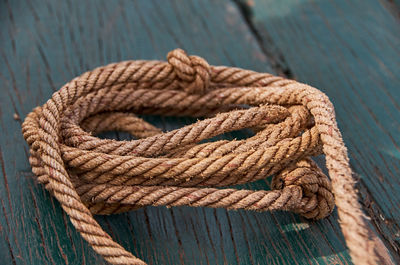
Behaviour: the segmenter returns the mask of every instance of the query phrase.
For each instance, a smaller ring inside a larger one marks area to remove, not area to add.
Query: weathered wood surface
[[[276,54],[281,54],[283,59],[278,63],[289,69],[292,77],[319,88],[328,94],[335,105],[338,122],[348,147],[352,166],[360,181],[360,186],[363,202],[374,223],[395,255],[400,254],[400,72],[400,25],[395,6],[384,1],[365,0],[359,1],[269,1],[255,0],[250,10],[254,11],[252,21],[255,30],[262,40],[264,49],[270,49],[272,45]]]
[[[107,63],[130,59],[163,59],[169,50],[180,47],[192,54],[203,56],[212,64],[221,64],[263,71],[291,74],[297,79],[319,87],[331,97],[337,107],[338,120],[351,154],[353,167],[362,179],[363,197],[373,221],[395,259],[399,261],[399,159],[399,107],[400,102],[399,73],[399,24],[395,14],[379,3],[367,1],[354,5],[341,2],[337,5],[305,1],[267,1],[265,5],[257,1],[253,29],[243,17],[236,3],[229,1],[17,1],[0,2],[0,250],[1,264],[104,264],[103,260],[83,241],[57,203],[34,179],[27,160],[28,150],[20,132],[21,121],[13,118],[15,112],[22,118],[34,107],[42,104],[63,84],[82,72]],[[260,213],[206,209],[176,208],[171,209],[151,207],[124,214],[97,218],[104,228],[119,242],[129,250],[151,264],[350,264],[348,252],[337,222],[337,214],[318,222],[309,222],[297,215],[285,213]],[[167,130],[192,121],[187,119],[151,118],[151,122]],[[267,188],[266,182],[262,181],[249,185],[253,188]],[[242,134],[231,134],[226,137],[246,137]]]

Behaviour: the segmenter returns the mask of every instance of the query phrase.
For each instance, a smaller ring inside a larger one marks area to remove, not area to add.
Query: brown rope
[[[96,251],[112,264],[145,264],[114,241],[96,222],[91,214],[113,214],[149,205],[158,206],[202,206],[263,211],[284,210],[296,212],[308,218],[320,219],[330,214],[334,207],[334,193],[343,233],[355,264],[378,264],[376,248],[369,236],[364,217],[357,199],[346,150],[336,123],[333,106],[326,95],[312,87],[269,74],[222,66],[209,66],[205,60],[196,56],[189,56],[178,48],[167,55],[168,62],[154,61],[128,61],[97,68],[74,79],[59,90],[41,107],[37,107],[26,118],[23,124],[23,134],[30,147],[30,163],[39,180],[59,201],[75,227]],[[202,116],[207,118],[185,127],[168,132],[161,131],[131,113]],[[204,140],[223,133],[244,128],[254,128],[255,135],[245,140],[222,141],[198,143]],[[270,191],[258,191],[217,188],[222,186],[247,183],[274,175]],[[133,134],[139,140],[121,141],[95,138],[94,134],[109,130],[122,130]],[[332,183],[309,157],[324,152]]]

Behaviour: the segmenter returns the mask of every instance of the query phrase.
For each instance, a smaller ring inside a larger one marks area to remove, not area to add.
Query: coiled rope
[[[126,61],[97,68],[74,79],[57,91],[43,106],[35,108],[26,118],[22,127],[24,137],[30,146],[30,162],[33,172],[59,202],[75,227],[96,252],[113,264],[146,264],[114,241],[93,218],[93,214],[109,214],[122,212],[149,205],[158,206],[202,206],[263,211],[284,210],[296,212],[308,218],[319,219],[328,216],[334,208],[334,194],[342,228],[353,262],[357,264],[377,264],[378,260],[374,244],[370,239],[364,216],[357,199],[346,149],[336,123],[333,106],[326,95],[312,87],[269,74],[222,66],[211,66],[202,58],[188,55],[178,48],[167,55],[168,62],[156,61]],[[132,113],[171,115],[181,115],[207,118],[179,129],[168,132],[163,132]],[[223,133],[250,127],[256,131],[255,135],[245,140],[219,141],[202,143],[198,142]],[[217,187],[246,183],[265,178],[274,174],[270,191],[241,190]],[[109,130],[120,130],[129,132],[139,139],[130,141],[120,141],[96,138],[94,134]],[[327,166],[332,183],[309,157],[325,153]]]

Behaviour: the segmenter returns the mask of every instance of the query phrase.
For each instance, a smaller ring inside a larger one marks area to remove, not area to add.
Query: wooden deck
[[[388,248],[396,264],[400,262],[400,2],[387,0],[295,0],[275,1],[271,0],[235,1],[230,0],[174,1],[99,1],[2,0],[0,4],[0,250],[0,264],[105,264],[104,260],[94,253],[75,230],[58,204],[35,180],[28,164],[28,148],[21,134],[21,121],[32,108],[45,102],[55,90],[74,77],[87,70],[112,62],[131,59],[165,59],[166,52],[178,47],[205,58],[212,64],[234,66],[283,75],[317,87],[329,95],[336,108],[338,123],[348,147],[352,166],[359,182],[362,203],[371,220],[371,228],[377,233]],[[339,227],[336,212],[322,221],[310,222],[292,213],[260,213],[206,209],[150,207],[125,214],[96,218],[112,237],[133,253],[151,264],[352,264]],[[187,124],[190,119],[152,118],[152,123],[166,130]],[[262,181],[247,186],[254,188],[267,188],[266,182]],[[245,137],[245,135],[232,134],[228,137]]]

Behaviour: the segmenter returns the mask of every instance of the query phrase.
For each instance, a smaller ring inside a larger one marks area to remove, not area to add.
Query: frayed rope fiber
[[[341,227],[354,264],[378,264],[378,257],[357,198],[346,149],[336,123],[333,105],[325,94],[310,86],[269,74],[222,66],[211,66],[199,56],[188,56],[181,48],[168,53],[167,61],[126,61],[97,68],[74,79],[57,91],[43,106],[35,108],[26,118],[22,127],[24,137],[30,146],[30,163],[37,178],[57,199],[75,227],[94,250],[112,264],[146,264],[113,240],[93,218],[93,214],[107,214],[118,213],[146,206],[202,206],[218,208],[264,211],[279,210],[291,211],[312,219],[324,218],[332,212],[336,201]],[[180,116],[205,117],[196,123],[168,132],[163,132],[132,113]],[[250,127],[256,134],[248,139],[198,143],[217,135]],[[272,176],[271,191],[256,191],[219,187],[247,183]],[[95,134],[112,130],[128,131],[138,140],[120,141],[96,138]],[[309,157],[324,153],[331,181]]]

